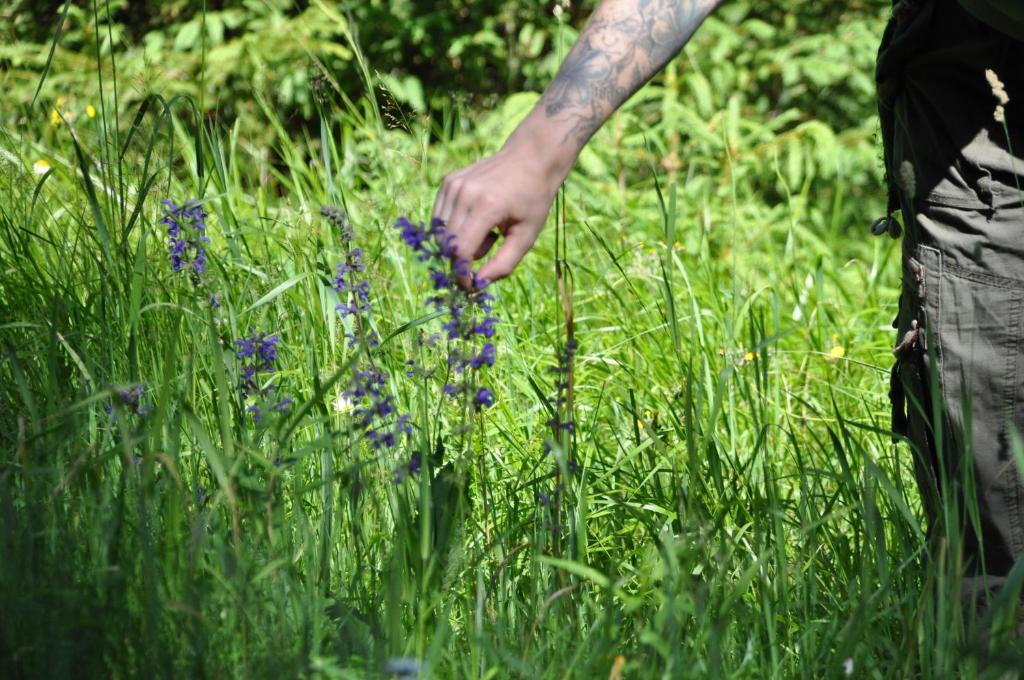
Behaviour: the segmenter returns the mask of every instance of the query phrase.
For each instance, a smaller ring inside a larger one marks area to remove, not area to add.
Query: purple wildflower
[[[163,214],[160,223],[165,224],[172,270],[176,272],[186,270],[190,271],[193,283],[197,285],[206,271],[208,262],[204,244],[210,241],[206,233],[206,220],[208,216],[199,200],[189,200],[179,207],[174,201],[167,199],[162,202]]]
[[[337,264],[337,274],[334,280],[334,288],[344,299],[335,307],[343,316],[363,314],[370,310],[370,285],[368,281],[360,279],[357,275],[366,271],[361,248],[355,248],[348,252],[345,262]]]
[[[380,339],[376,332],[369,330],[369,313],[371,309],[371,287],[364,275],[366,269],[362,249],[352,246],[354,235],[346,214],[332,206],[324,206],[320,212],[339,230],[345,254],[345,260],[338,264],[333,284],[341,299],[336,309],[343,317],[354,316],[353,331],[345,333],[349,349],[361,346],[365,357],[355,365],[348,387],[342,394],[343,398],[354,405],[351,414],[355,425],[374,449],[394,448],[402,434],[411,433],[407,416],[398,414],[391,395],[387,391],[387,375],[376,368],[370,350],[380,345]]]
[[[443,230],[443,222],[434,219],[430,229],[425,229],[423,225],[415,225],[405,217],[400,217],[395,226],[402,231],[401,238],[413,251],[419,254],[421,260],[426,260],[434,256],[434,252],[430,247],[432,242]]]
[[[482,386],[477,392],[474,398],[474,406],[479,410],[493,406],[494,398],[490,390]]]
[[[418,474],[422,466],[422,459],[419,453],[413,453],[410,457],[407,463],[397,466],[393,471],[393,480],[395,484],[401,484],[405,478]]]
[[[145,385],[140,383],[132,386],[126,389],[116,389],[115,391],[120,400],[120,404],[128,413],[142,417],[144,417],[153,410],[153,407],[142,403],[143,398],[146,390]],[[115,410],[114,405],[108,405],[105,409],[106,413],[113,415]]]
[[[478,369],[484,366],[493,367],[495,360],[495,351],[494,344],[490,342],[486,342],[483,346],[479,355],[475,357],[470,361],[473,368]]]
[[[440,290],[450,288],[452,284],[451,278],[445,273],[435,270],[430,270],[430,276],[435,290]]]
[[[474,332],[486,338],[492,338],[496,333],[495,328],[496,320],[494,317],[488,316],[482,321],[474,327]]]
[[[375,331],[371,331],[364,334],[368,347],[372,349],[378,347],[380,343],[379,335]],[[345,336],[348,341],[348,347],[355,347],[359,344],[360,338],[354,333],[345,333]]]
[[[364,435],[374,449],[393,448],[401,434],[412,434],[408,415],[400,415],[396,418],[393,417],[397,412],[390,394],[385,393],[387,378],[386,374],[376,369],[355,370],[348,389],[343,392],[344,397],[357,405],[351,413],[356,426]]]
[[[426,303],[445,316],[441,325],[442,337],[448,340],[449,353],[446,362],[459,378],[445,385],[443,389],[447,396],[466,395],[467,400],[472,395],[474,406],[478,411],[493,404],[494,395],[485,388],[477,389],[480,369],[494,366],[496,352],[493,342],[480,342],[495,337],[497,320],[492,314],[494,297],[486,290],[488,282],[476,276],[471,270],[469,261],[457,256],[453,236],[448,233],[442,220],[433,218],[428,226],[415,224],[405,217],[400,217],[396,223],[402,239],[417,255],[418,259],[428,264],[432,292]],[[459,285],[459,279],[469,277],[471,282],[468,290]]]
[[[569,400],[575,355],[578,349],[578,342],[573,338],[569,338],[561,350],[556,353],[557,366],[551,369],[555,376],[555,387],[556,391],[555,406],[555,416],[547,422],[558,438],[560,432],[574,433],[576,424],[572,416],[572,405]]]
[[[276,372],[277,368],[279,336],[254,331],[251,327],[248,336],[235,340],[236,350],[236,357],[242,361],[239,388],[244,398],[253,398],[257,401],[248,405],[245,410],[250,414],[254,422],[258,424],[263,423],[265,414],[269,412],[284,414],[289,413],[294,400],[289,395],[275,400],[276,387],[270,376]]]
[[[276,369],[278,336],[261,332],[257,333],[250,328],[250,336],[234,340],[237,347],[236,356],[243,361],[242,370],[242,380],[240,388],[246,396],[261,393],[265,395],[274,388],[272,384],[260,389],[257,379],[261,373],[266,374],[274,373]]]

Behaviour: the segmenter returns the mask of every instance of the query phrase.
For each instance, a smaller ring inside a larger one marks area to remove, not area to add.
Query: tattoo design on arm
[[[563,143],[570,141],[582,146],[615,110],[680,51],[703,20],[722,0],[606,0],[593,15],[553,81],[542,96],[541,105],[547,118],[571,122]]]

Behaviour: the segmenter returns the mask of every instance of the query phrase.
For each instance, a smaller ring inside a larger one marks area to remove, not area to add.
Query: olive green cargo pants
[[[1024,45],[971,17],[953,0],[898,1],[879,54],[877,77],[891,210],[901,209],[904,218],[903,275],[892,386],[894,430],[911,440],[920,489],[929,515],[960,523],[967,569],[966,589],[997,586],[1024,552],[1024,485],[1013,454],[1024,433],[1024,192]],[[1003,109],[1009,132],[996,118],[997,99],[985,70],[996,73],[1010,101]],[[958,500],[957,517],[949,517],[949,499]]]

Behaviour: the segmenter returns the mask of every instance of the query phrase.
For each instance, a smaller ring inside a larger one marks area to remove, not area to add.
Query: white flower
[[[853,675],[854,669],[854,661],[852,657],[844,660],[843,664],[843,668],[844,674],[848,677]]]
[[[339,394],[335,401],[333,403],[333,408],[336,412],[343,413],[351,413],[354,409],[354,403],[343,394]]]
[[[41,159],[36,161],[33,165],[33,170],[34,174],[39,175],[43,175],[50,170],[51,167],[49,162],[44,159]]]

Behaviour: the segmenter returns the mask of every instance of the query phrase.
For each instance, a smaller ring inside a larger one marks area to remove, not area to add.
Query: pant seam
[[[946,263],[943,268],[947,272],[952,276],[963,279],[966,279],[980,284],[1012,291],[1024,291],[1024,281],[979,271],[973,269],[950,263]]]
[[[1013,330],[1012,341],[1010,345],[1007,360],[1006,374],[1014,376],[1005,387],[1005,398],[1009,405],[1006,416],[1010,419],[1010,427],[1015,427],[1016,419],[1017,393],[1020,377],[1020,363],[1019,359],[1021,346],[1021,312],[1024,301],[1019,295],[1015,300],[1009,326]],[[1012,498],[1013,508],[1010,519],[1010,523],[1013,528],[1013,550],[1015,555],[1019,555],[1024,549],[1024,528],[1021,515],[1022,497],[1022,487],[1019,467],[1011,451],[1010,475],[1012,473],[1013,489]]]

